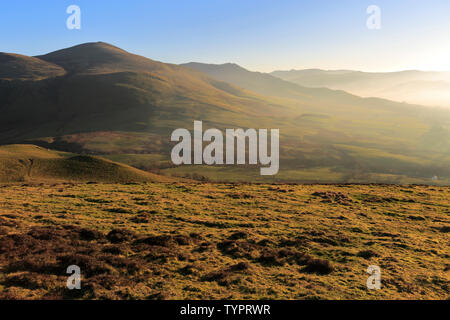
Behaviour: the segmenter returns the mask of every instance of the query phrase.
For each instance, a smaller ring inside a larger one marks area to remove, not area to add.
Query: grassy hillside
[[[31,182],[68,181],[72,182],[79,181],[104,182],[118,183],[133,182],[170,181],[170,179],[139,170],[128,166],[97,157],[83,156],[61,152],[47,150],[33,145],[7,145],[5,146],[0,146],[0,182]]]
[[[61,76],[67,72],[61,66],[32,57],[17,54],[5,53],[0,53],[0,79],[9,80],[15,79],[30,80],[39,80],[47,78]]]
[[[273,96],[291,99],[300,99],[304,101],[308,101],[318,97],[327,98],[331,96],[336,98],[338,94],[328,89],[313,89],[300,86],[283,80],[266,73],[254,72],[249,71],[236,64],[231,63],[223,64],[208,64],[191,62],[193,63],[182,64],[182,66],[205,73],[216,79],[237,85],[238,86],[266,96]],[[341,99],[346,96],[341,94]],[[352,98],[348,94],[346,98]]]
[[[449,187],[353,185],[251,185],[192,183],[158,184],[160,183],[130,185],[108,184],[60,184],[56,185],[0,186],[0,299],[313,299],[449,299],[449,269],[448,234],[450,226],[450,191]],[[66,268],[73,263],[81,267],[82,290],[68,290]],[[381,269],[381,290],[368,290],[366,286],[368,265],[378,265]]]
[[[129,71],[130,72],[143,72],[170,73],[179,68],[175,65],[164,64],[141,56],[135,55],[112,45],[102,42],[87,43],[49,53],[49,54],[38,56],[36,58],[59,66],[65,69],[69,74],[91,74],[112,73]]]

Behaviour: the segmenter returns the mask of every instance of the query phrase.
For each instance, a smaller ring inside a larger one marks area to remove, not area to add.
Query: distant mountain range
[[[340,99],[345,98],[351,99],[350,95],[346,96],[325,88],[317,89],[313,89],[283,80],[279,78],[266,73],[254,72],[249,71],[236,64],[230,63],[218,65],[198,63],[192,62],[193,63],[182,64],[182,66],[202,72],[216,79],[218,79],[266,96],[272,96],[293,99],[299,99],[303,101],[312,100],[319,97],[321,99],[329,97],[334,98],[339,95]]]
[[[280,73],[268,74],[249,71],[235,64],[215,65],[192,63],[179,66],[160,62],[136,55],[109,44],[99,42],[84,44],[35,57],[6,53],[0,55],[0,144],[31,143],[59,150],[81,153],[98,154],[145,169],[158,169],[170,174],[199,174],[223,180],[257,180],[262,178],[254,174],[253,168],[207,167],[174,167],[167,158],[173,145],[169,140],[170,134],[176,128],[192,128],[193,120],[202,120],[205,127],[228,128],[279,128],[281,133],[280,149],[280,172],[274,181],[311,182],[406,182],[429,183],[434,175],[443,181],[450,178],[450,111],[434,109],[376,98],[362,98],[335,88],[309,88],[313,81],[300,86],[292,79],[282,80]]]
[[[438,72],[408,71],[384,73],[371,73],[347,70],[341,70],[331,71],[316,69],[308,69],[304,70],[274,71],[271,75],[299,85],[314,88],[320,88],[324,87],[339,90],[343,90],[353,94],[365,97],[378,97],[403,102],[419,104],[430,106],[438,106],[450,108],[450,72]]]

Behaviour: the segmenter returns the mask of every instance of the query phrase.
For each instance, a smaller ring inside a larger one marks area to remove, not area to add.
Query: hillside
[[[395,116],[408,110],[413,111],[424,109],[416,105],[409,105],[384,99],[374,99],[369,95],[361,94],[361,96],[369,96],[365,98],[348,93],[353,90],[345,90],[346,81],[341,79],[349,75],[354,78],[354,71],[329,71],[330,75],[337,76],[336,85],[314,85],[311,81],[305,80],[305,85],[295,83],[297,78],[293,79],[296,71],[286,72],[273,72],[272,74],[250,71],[236,64],[231,63],[219,64],[208,64],[192,62],[181,65],[190,69],[203,72],[216,79],[224,81],[262,95],[280,98],[284,99],[283,103],[293,104],[300,110],[315,112],[321,112],[329,114],[337,114],[355,118],[366,115],[373,115],[381,111],[388,111]],[[304,79],[315,79],[317,73],[322,74],[322,70],[305,70]],[[403,72],[397,77],[403,79],[414,79],[415,72]],[[390,82],[379,79],[378,83],[386,85]],[[354,81],[359,83],[360,79]]]
[[[47,150],[33,145],[8,145],[4,146],[0,146],[0,182],[59,182],[63,181],[72,182],[88,181],[95,182],[123,183],[128,182],[155,182],[170,181],[170,178],[163,177],[146,172],[121,164],[97,157],[83,156]]]
[[[66,72],[63,67],[42,60],[37,58],[25,56],[17,54],[1,53],[0,51],[0,79],[13,80],[11,79],[32,80],[37,80],[64,75]]]
[[[429,183],[447,184],[450,178],[450,112],[378,99],[357,97],[346,92],[320,88],[306,88],[267,74],[252,72],[233,64],[221,65],[190,64],[183,66],[163,63],[132,54],[109,44],[100,42],[84,44],[33,58],[64,70],[65,75],[32,81],[19,78],[0,80],[0,144],[36,144],[47,148],[83,154],[99,155],[147,170],[152,169],[164,170],[168,175],[203,176],[215,180],[228,180],[261,181],[255,167],[175,167],[169,162],[170,150],[174,144],[169,141],[170,133],[178,127],[192,130],[193,120],[203,120],[205,128],[279,128],[281,133],[280,151],[281,167],[278,177],[266,177],[264,181],[289,182],[344,182]]]
[[[266,96],[273,96],[291,99],[300,99],[308,101],[310,98],[325,97],[328,95],[333,94],[330,90],[325,89],[319,90],[314,90],[297,85],[280,79],[269,74],[249,71],[236,64],[231,63],[223,64],[206,64],[193,62],[191,63],[182,64],[182,66],[205,73],[214,78],[222,81],[234,84],[238,86]]]
[[[305,70],[275,71],[270,74],[298,85],[314,88],[327,88],[346,91],[359,96],[368,97],[376,97],[388,99],[396,101],[433,106],[438,106],[450,108],[450,98],[449,94],[450,82],[450,73],[446,72],[426,72],[413,70],[409,71],[382,73],[374,73],[346,70],[331,70],[307,69]]]
[[[49,53],[49,54],[38,56],[36,58],[59,66],[65,69],[69,74],[95,74],[125,72],[144,72],[169,73],[174,72],[179,68],[175,65],[164,64],[141,56],[135,55],[112,45],[101,42],[83,44]]]
[[[66,76],[37,82],[21,81],[0,81],[0,107],[3,116],[0,120],[0,142],[18,142],[28,139],[59,136],[74,133],[104,131],[155,131],[162,130],[167,134],[170,130],[195,119],[213,120],[219,118],[218,122],[237,117],[250,118],[256,115],[272,114],[276,111],[282,115],[287,107],[267,102],[255,95],[233,86],[213,79],[201,73],[177,66],[158,62],[131,54],[112,46],[101,43],[89,43],[39,57],[43,61],[49,61],[60,64],[67,72]]]

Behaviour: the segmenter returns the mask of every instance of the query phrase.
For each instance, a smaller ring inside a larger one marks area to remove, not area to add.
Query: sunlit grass
[[[164,299],[427,299],[448,299],[448,251],[446,246],[450,222],[450,187],[359,185],[297,185],[180,183],[104,184],[5,185],[0,187],[0,298]],[[75,293],[65,289],[65,263],[83,263],[83,290]],[[366,288],[368,265],[379,265],[382,271],[382,290],[373,291]]]

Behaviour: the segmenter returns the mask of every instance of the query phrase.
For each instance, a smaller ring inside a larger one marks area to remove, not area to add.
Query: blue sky
[[[39,1],[16,0],[2,2],[0,6],[0,51],[36,55],[86,42],[102,41],[114,44],[126,50],[165,62],[180,63],[194,61],[212,63],[235,62],[251,70],[267,72],[279,69],[321,68],[330,69],[354,69],[368,71],[393,71],[409,69],[436,70],[450,70],[450,1],[446,0],[273,0],[108,0],[43,0]],[[66,8],[73,3],[81,8],[81,30],[67,30],[66,25]],[[369,30],[366,26],[367,15],[366,10],[369,5],[378,5],[381,10],[381,30]]]

